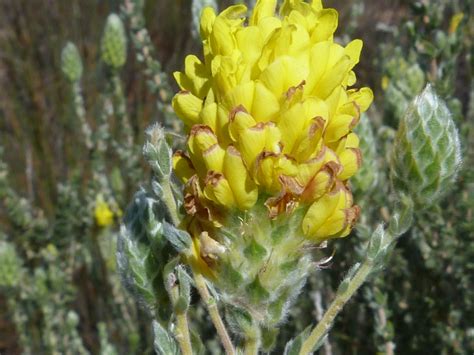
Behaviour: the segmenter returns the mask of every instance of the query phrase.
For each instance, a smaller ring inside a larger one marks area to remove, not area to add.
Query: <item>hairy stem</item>
[[[208,289],[204,278],[199,272],[195,271],[194,274],[194,278],[196,287],[201,297],[205,303],[212,321],[216,329],[221,341],[227,355],[235,355],[236,352],[226,328],[220,315],[217,306],[215,299],[211,296]]]
[[[331,327],[335,318],[340,312],[347,302],[365,281],[372,271],[373,269],[373,263],[371,259],[366,259],[352,279],[351,279],[345,292],[338,293],[321,320],[313,330],[310,335],[303,344],[299,355],[307,355],[312,353],[316,345],[320,343]]]
[[[175,335],[180,347],[181,351],[183,355],[193,355],[189,329],[187,314],[185,313],[181,313],[176,315],[177,322],[177,326]]]
[[[408,230],[413,221],[413,203],[411,199],[406,196],[402,195],[390,219],[389,225],[386,231],[382,226],[373,233],[367,249],[367,254],[364,261],[361,265],[356,264],[352,269],[355,273],[343,280],[334,300],[322,318],[302,345],[299,355],[307,355],[312,353],[321,345],[324,338],[332,326],[336,316],[338,315],[348,301],[372,273],[383,267],[387,256],[393,248],[398,238]]]
[[[247,355],[258,355],[259,347],[259,339],[255,338],[248,338],[247,340],[246,338],[245,345],[244,354]]]

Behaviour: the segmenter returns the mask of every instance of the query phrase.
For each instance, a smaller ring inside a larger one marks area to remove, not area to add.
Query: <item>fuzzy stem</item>
[[[176,327],[174,333],[175,337],[178,342],[182,355],[193,355],[192,349],[189,327],[187,316],[187,310],[175,310],[176,318]],[[174,285],[171,289],[168,289],[168,294],[174,307],[179,298],[179,293],[178,286]]]
[[[114,103],[114,110],[116,115],[119,120],[118,124],[120,128],[120,132],[124,141],[126,147],[130,149],[133,145],[133,134],[126,108],[126,100],[119,74],[114,72],[111,77],[112,91]]]
[[[246,355],[258,355],[259,349],[259,340],[256,338],[248,338],[247,340],[246,338],[244,353]]]
[[[307,355],[312,353],[316,345],[320,343],[331,327],[335,318],[340,312],[347,302],[365,281],[372,271],[374,266],[372,260],[366,259],[352,279],[350,281],[346,291],[339,294],[335,298],[321,320],[313,330],[310,335],[303,344],[299,355]]]
[[[74,82],[72,85],[73,98],[73,102],[75,113],[81,125],[81,129],[84,137],[84,141],[87,149],[90,151],[93,149],[92,132],[91,128],[86,118],[86,109],[85,111],[84,101],[81,89],[81,86],[79,82]]]
[[[219,313],[215,299],[211,296],[207,287],[204,277],[198,272],[194,270],[194,278],[196,287],[201,297],[205,303],[212,321],[216,329],[221,341],[227,355],[235,355],[236,352],[226,328],[222,319]]]
[[[176,315],[177,323],[177,327],[175,335],[181,349],[182,355],[193,355],[189,329],[187,314],[185,313],[181,313]]]
[[[408,230],[413,221],[413,201],[405,195],[401,195],[393,213],[388,227],[380,237],[380,231],[374,231],[372,238],[382,237],[376,250],[371,250],[371,243],[369,243],[366,258],[351,278],[343,280],[348,283],[344,288],[340,288],[337,293],[335,298],[321,320],[312,331],[310,335],[303,343],[299,355],[309,355],[314,351],[316,346],[319,346],[333,324],[335,318],[340,312],[348,301],[372,273],[383,266],[384,260],[387,255],[393,248],[398,238]]]

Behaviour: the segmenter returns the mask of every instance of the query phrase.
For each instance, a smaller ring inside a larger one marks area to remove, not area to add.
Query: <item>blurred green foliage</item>
[[[0,163],[0,335],[0,354],[65,354],[141,354],[154,352],[149,313],[126,293],[116,272],[115,255],[119,221],[134,188],[150,179],[140,156],[146,126],[159,121],[171,132],[181,133],[168,102],[176,88],[169,76],[183,61],[183,56],[199,47],[194,38],[198,2],[167,0],[74,0],[68,1],[10,0],[0,3],[0,144],[3,148]],[[474,353],[474,85],[472,80],[474,68],[474,5],[469,1],[430,0],[381,2],[376,0],[328,1],[324,4],[341,10],[341,37],[363,38],[365,47],[361,61],[361,80],[375,89],[377,103],[358,127],[365,159],[363,168],[352,184],[356,199],[363,212],[358,228],[348,240],[332,242],[327,252],[336,251],[331,266],[318,270],[306,286],[308,298],[300,297],[289,318],[276,353],[282,353],[283,341],[315,322],[332,299],[345,270],[363,255],[364,246],[379,220],[389,216],[387,208],[394,201],[388,171],[395,130],[410,101],[429,81],[447,102],[460,130],[464,164],[454,189],[436,206],[423,212],[392,253],[390,266],[365,286],[340,317],[320,354],[469,354]],[[200,306],[190,316],[208,348],[214,348],[214,332]],[[114,217],[112,225],[99,225],[95,210],[100,195]],[[111,13],[120,14],[125,27],[117,26],[118,17],[106,18]],[[232,1],[219,1],[220,9]]]

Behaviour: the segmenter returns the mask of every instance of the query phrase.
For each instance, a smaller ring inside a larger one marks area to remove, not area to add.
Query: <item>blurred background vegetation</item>
[[[145,127],[157,121],[180,133],[167,103],[177,88],[170,73],[181,68],[185,55],[201,48],[193,33],[193,0],[4,0],[0,2],[0,169],[0,354],[64,354],[140,354],[153,352],[148,315],[123,289],[115,272],[115,240],[121,214],[138,185],[147,183],[148,174],[140,156]],[[376,105],[359,126],[366,164],[353,184],[357,202],[364,210],[359,226],[349,239],[330,243],[336,251],[332,264],[314,274],[306,292],[293,311],[284,330],[285,340],[314,321],[330,300],[345,271],[359,258],[361,247],[378,221],[388,214],[386,207],[391,198],[387,158],[398,122],[408,103],[430,81],[447,101],[462,135],[464,152],[464,166],[455,190],[437,206],[426,213],[401,241],[384,273],[366,285],[340,318],[320,354],[472,354],[474,350],[474,94],[473,78],[474,3],[470,0],[380,1],[376,0],[326,0],[324,5],[340,11],[339,38],[344,43],[350,38],[363,38],[364,48],[358,70],[359,84],[373,87]],[[101,60],[101,40],[108,14],[119,13],[125,24],[128,38],[127,63],[118,71]],[[68,41],[75,43],[84,63],[82,79],[74,84],[62,74],[61,51]],[[213,332],[202,319],[195,324],[208,330],[206,341],[213,346]],[[88,144],[84,134],[89,126],[92,143]],[[233,2],[228,0],[218,2],[221,9]]]

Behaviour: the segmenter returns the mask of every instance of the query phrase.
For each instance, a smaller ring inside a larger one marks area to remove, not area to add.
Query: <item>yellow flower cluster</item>
[[[348,235],[360,209],[353,205],[352,195],[346,183],[357,171],[361,164],[359,140],[352,130],[359,120],[361,112],[365,112],[374,98],[370,88],[347,89],[357,83],[353,68],[358,63],[363,41],[355,40],[344,47],[334,42],[333,38],[338,22],[338,13],[333,9],[324,9],[320,0],[307,3],[301,0],[285,0],[276,16],[277,0],[258,0],[248,23],[245,17],[248,9],[243,5],[231,6],[218,15],[210,8],[204,9],[201,20],[201,32],[204,54],[204,61],[193,55],[186,56],[184,72],[174,73],[181,90],[174,98],[172,107],[188,128],[187,152],[177,152],[174,157],[175,172],[186,184],[187,197],[185,205],[189,214],[207,218],[222,214],[223,208],[247,211],[263,197],[271,218],[301,207],[308,209],[301,225],[306,237],[316,241]]]
[[[113,223],[114,218],[114,214],[112,210],[110,208],[108,203],[104,200],[103,196],[99,194],[96,199],[96,201],[94,211],[94,215],[96,223],[99,227],[107,227]]]

